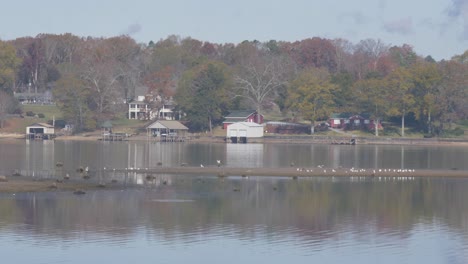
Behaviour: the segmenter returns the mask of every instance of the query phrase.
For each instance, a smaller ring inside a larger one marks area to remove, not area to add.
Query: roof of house
[[[353,115],[350,113],[332,113],[330,117],[334,119],[342,119],[340,118],[345,119],[350,117]]]
[[[232,110],[229,115],[228,115],[224,118],[246,118],[255,113],[257,111],[253,110]]]
[[[256,122],[238,122],[228,125],[228,129],[230,126],[237,125],[241,125],[249,127],[263,127],[263,125],[255,123]]]
[[[257,112],[255,111],[257,110],[233,110],[229,115],[225,116],[225,121],[222,122],[225,123],[233,123],[246,121],[247,118],[251,115]]]
[[[135,97],[139,96],[143,96],[147,95],[149,88],[146,86],[139,86],[135,87]]]
[[[177,130],[188,130],[188,128],[184,125],[178,121],[166,120],[158,120],[154,122],[147,127],[148,129],[155,128],[163,128]]]
[[[27,126],[30,127],[36,127],[40,126],[39,127],[54,128],[55,127],[46,123],[34,123],[34,124]]]

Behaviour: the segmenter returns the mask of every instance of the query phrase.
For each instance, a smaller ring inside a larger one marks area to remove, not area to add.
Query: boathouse
[[[46,123],[36,123],[26,127],[26,138],[29,139],[53,139],[55,136],[55,131],[54,126],[50,125]]]
[[[263,125],[258,124],[253,122],[236,122],[238,123],[231,124],[227,126],[227,138],[231,140],[232,143],[236,143],[238,142],[243,143],[247,143],[248,139],[251,138],[261,138],[264,136]]]
[[[188,128],[179,121],[169,120],[158,120],[150,124],[147,128],[147,135],[154,137],[160,137],[162,141],[184,141],[188,131]]]

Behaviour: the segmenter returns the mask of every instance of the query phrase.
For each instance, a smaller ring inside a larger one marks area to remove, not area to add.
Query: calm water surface
[[[0,194],[0,252],[3,263],[98,263],[104,261],[116,263],[257,263],[261,261],[273,263],[468,263],[468,179],[364,180],[314,178],[295,181],[288,178],[230,177],[224,181],[215,177],[180,175],[157,175],[155,180],[147,181],[144,176],[130,173],[116,175],[106,170],[113,168],[140,167],[155,167],[159,161],[165,166],[176,166],[180,163],[214,165],[219,156],[228,167],[275,167],[288,166],[293,160],[297,166],[314,166],[321,164],[331,167],[337,166],[450,169],[455,168],[467,170],[467,148],[441,147],[361,146],[292,145],[171,144],[68,142],[15,142],[0,142],[0,171],[22,170],[38,177],[56,177],[68,171],[73,172],[79,166],[89,166],[100,172],[95,175],[106,179],[114,177],[129,183],[130,187],[114,190],[90,191],[80,197],[67,192]],[[56,169],[55,162],[64,162],[64,168]]]

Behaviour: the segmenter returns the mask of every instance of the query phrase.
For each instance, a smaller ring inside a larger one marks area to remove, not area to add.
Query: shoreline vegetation
[[[294,167],[284,168],[234,168],[220,166],[222,167],[167,167],[147,168],[127,169],[113,170],[116,172],[123,172],[140,174],[146,181],[142,184],[130,183],[122,183],[115,179],[102,179],[99,181],[93,177],[86,179],[75,177],[69,179],[57,178],[37,178],[25,176],[0,176],[0,194],[5,193],[41,192],[56,191],[72,192],[75,194],[85,194],[87,190],[110,189],[118,189],[135,187],[150,184],[159,176],[168,174],[173,176],[192,177],[216,177],[221,180],[223,180],[228,177],[238,177],[247,178],[251,176],[258,177],[278,177],[289,178],[292,180],[297,180],[321,177],[326,177],[333,180],[339,178],[348,178],[351,180],[370,180],[387,181],[391,182],[396,180],[403,181],[408,181],[420,178],[432,178],[436,177],[451,178],[468,178],[468,171],[454,169],[450,170],[423,170],[379,169],[365,169],[343,168],[334,169],[330,168],[298,168]]]

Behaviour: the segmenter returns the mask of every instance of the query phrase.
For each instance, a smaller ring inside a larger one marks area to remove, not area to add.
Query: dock
[[[101,139],[103,141],[123,141],[127,139],[127,134],[125,133],[103,133]]]

